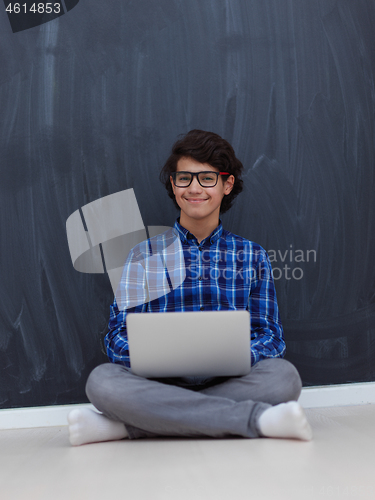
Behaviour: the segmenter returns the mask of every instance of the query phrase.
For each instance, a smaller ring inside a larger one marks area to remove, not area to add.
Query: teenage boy
[[[229,143],[214,133],[192,130],[174,144],[171,155],[164,166],[160,177],[181,214],[173,229],[135,247],[129,255],[110,315],[109,330],[105,340],[108,355],[111,362],[99,366],[90,374],[86,388],[88,398],[101,413],[85,409],[74,409],[68,416],[71,445],[78,445],[92,442],[160,436],[200,436],[223,437],[228,436],[289,438],[311,440],[312,433],[303,410],[297,401],[301,391],[301,381],[295,366],[283,359],[285,347],[270,264],[266,252],[258,245],[223,229],[219,215],[229,209],[234,199],[242,190],[241,174],[243,167]],[[148,379],[134,375],[131,371],[126,332],[126,316],[128,312],[145,313],[153,312],[219,310],[250,310],[252,371],[247,375],[240,377]],[[150,290],[160,278],[154,273],[152,286],[144,264],[149,256],[147,252],[170,237],[171,231],[180,244],[184,262],[184,279],[181,285],[153,295]],[[124,298],[120,307],[118,297]]]

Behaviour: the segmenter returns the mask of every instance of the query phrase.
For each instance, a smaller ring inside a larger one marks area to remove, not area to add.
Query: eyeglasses
[[[175,187],[181,187],[186,188],[191,184],[194,177],[196,176],[199,183],[203,188],[215,187],[218,181],[218,175],[225,175],[229,176],[230,174],[226,172],[205,171],[197,172],[193,172],[181,171],[179,172],[174,172],[171,174]]]

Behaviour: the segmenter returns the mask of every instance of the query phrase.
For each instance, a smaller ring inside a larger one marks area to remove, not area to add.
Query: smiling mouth
[[[200,203],[205,201],[208,199],[196,198],[185,198],[185,200],[191,203]]]

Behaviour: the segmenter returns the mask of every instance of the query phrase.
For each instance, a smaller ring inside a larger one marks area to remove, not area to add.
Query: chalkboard
[[[222,220],[228,230],[261,244],[270,254],[287,345],[287,358],[297,365],[305,386],[375,380],[375,199],[374,195],[375,3],[371,0],[82,0],[65,5],[64,14],[36,26],[14,32],[5,7],[0,14],[0,218],[1,222],[0,381],[0,408],[5,408],[86,402],[84,384],[91,369],[106,360],[103,345],[113,293],[107,274],[79,273],[73,266],[67,241],[66,222],[69,216],[94,200],[133,188],[145,226],[172,226],[177,213],[163,186],[158,181],[158,173],[178,135],[195,128],[213,131],[230,141],[245,167],[245,189]]]

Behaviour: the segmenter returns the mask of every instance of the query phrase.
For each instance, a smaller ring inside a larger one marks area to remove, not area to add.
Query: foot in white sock
[[[122,439],[128,436],[125,426],[122,422],[114,421],[109,419],[103,415],[91,410],[87,408],[79,408],[71,411],[68,415],[68,419],[70,439],[70,443],[74,446],[76,446],[89,443]]]
[[[262,435],[266,437],[279,438],[293,438],[308,441],[312,439],[312,430],[308,422],[304,411],[300,404],[294,401],[280,404],[267,409],[260,416],[258,420],[259,429]]]

